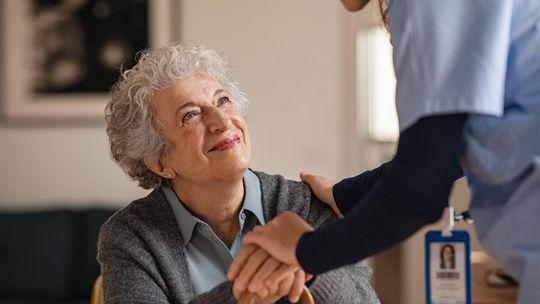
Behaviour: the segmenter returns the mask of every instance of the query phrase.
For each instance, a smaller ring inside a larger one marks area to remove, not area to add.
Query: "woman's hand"
[[[241,264],[238,263],[231,265],[228,274],[229,280],[234,280],[233,287],[233,295],[237,300],[243,292],[247,291],[257,296],[258,303],[272,303],[278,300],[282,297],[288,295],[291,302],[297,302],[302,292],[305,278],[304,272],[296,267],[286,265],[271,257],[267,252],[255,245],[246,245],[237,258],[245,262]]]
[[[341,212],[338,208],[333,195],[333,187],[336,183],[334,181],[328,178],[318,175],[301,172],[300,175],[301,180],[309,185],[314,193],[315,193],[316,197],[331,207],[334,212],[339,219],[343,218],[343,214]]]
[[[295,256],[296,247],[300,238],[303,234],[314,230],[312,226],[307,223],[300,217],[296,214],[287,210],[274,218],[265,225],[256,226],[253,230],[244,237],[244,244],[256,244],[267,252],[273,257],[283,263],[299,268],[301,268]],[[240,254],[232,263],[229,273],[229,279],[233,279],[245,263],[250,254]],[[247,250],[245,247],[242,251]]]

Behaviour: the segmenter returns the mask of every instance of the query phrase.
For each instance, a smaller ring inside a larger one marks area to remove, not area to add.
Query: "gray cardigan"
[[[146,197],[133,202],[113,215],[101,228],[98,244],[98,259],[103,277],[105,303],[236,303],[232,293],[232,282],[226,281],[207,292],[195,297],[189,274],[184,244],[180,231],[172,211],[161,189],[156,189]],[[316,228],[335,220],[335,215],[327,206],[316,198],[305,184],[287,180],[280,176],[275,176],[255,171],[260,180],[264,216],[267,221],[284,211],[289,210],[295,212]],[[309,287],[317,303],[379,303],[377,296],[369,284],[370,268],[358,264],[327,272],[316,277]]]

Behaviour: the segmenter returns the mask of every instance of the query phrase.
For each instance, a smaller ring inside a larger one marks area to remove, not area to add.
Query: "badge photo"
[[[440,231],[429,231],[425,237],[426,302],[428,304],[471,304],[471,297],[470,250],[470,241],[469,234],[465,231],[457,231],[453,230],[450,235],[446,236]]]

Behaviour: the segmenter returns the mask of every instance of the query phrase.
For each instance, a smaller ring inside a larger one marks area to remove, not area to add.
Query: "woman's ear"
[[[176,176],[173,170],[162,164],[161,161],[155,162],[151,162],[147,160],[144,161],[146,167],[151,171],[156,174],[164,178],[168,179],[172,179]]]

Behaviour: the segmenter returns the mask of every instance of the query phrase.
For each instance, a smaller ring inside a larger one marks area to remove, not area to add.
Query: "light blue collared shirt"
[[[258,224],[265,224],[259,178],[248,169],[243,178],[245,191],[242,209],[239,214],[240,231],[234,240],[230,249],[222,242],[209,225],[192,214],[182,203],[172,188],[163,186],[162,189],[171,207],[183,238],[186,249],[186,256],[195,294],[198,295],[210,290],[219,284],[227,280],[226,274],[230,265],[243,246],[243,237]]]
[[[540,223],[538,219],[540,215],[540,0],[390,0],[388,10],[397,84],[396,101],[401,131],[405,130],[423,116],[457,113],[470,113],[465,130],[465,147],[464,166],[472,192],[471,211],[480,240],[489,253],[520,282],[519,303],[537,303],[540,298]]]

